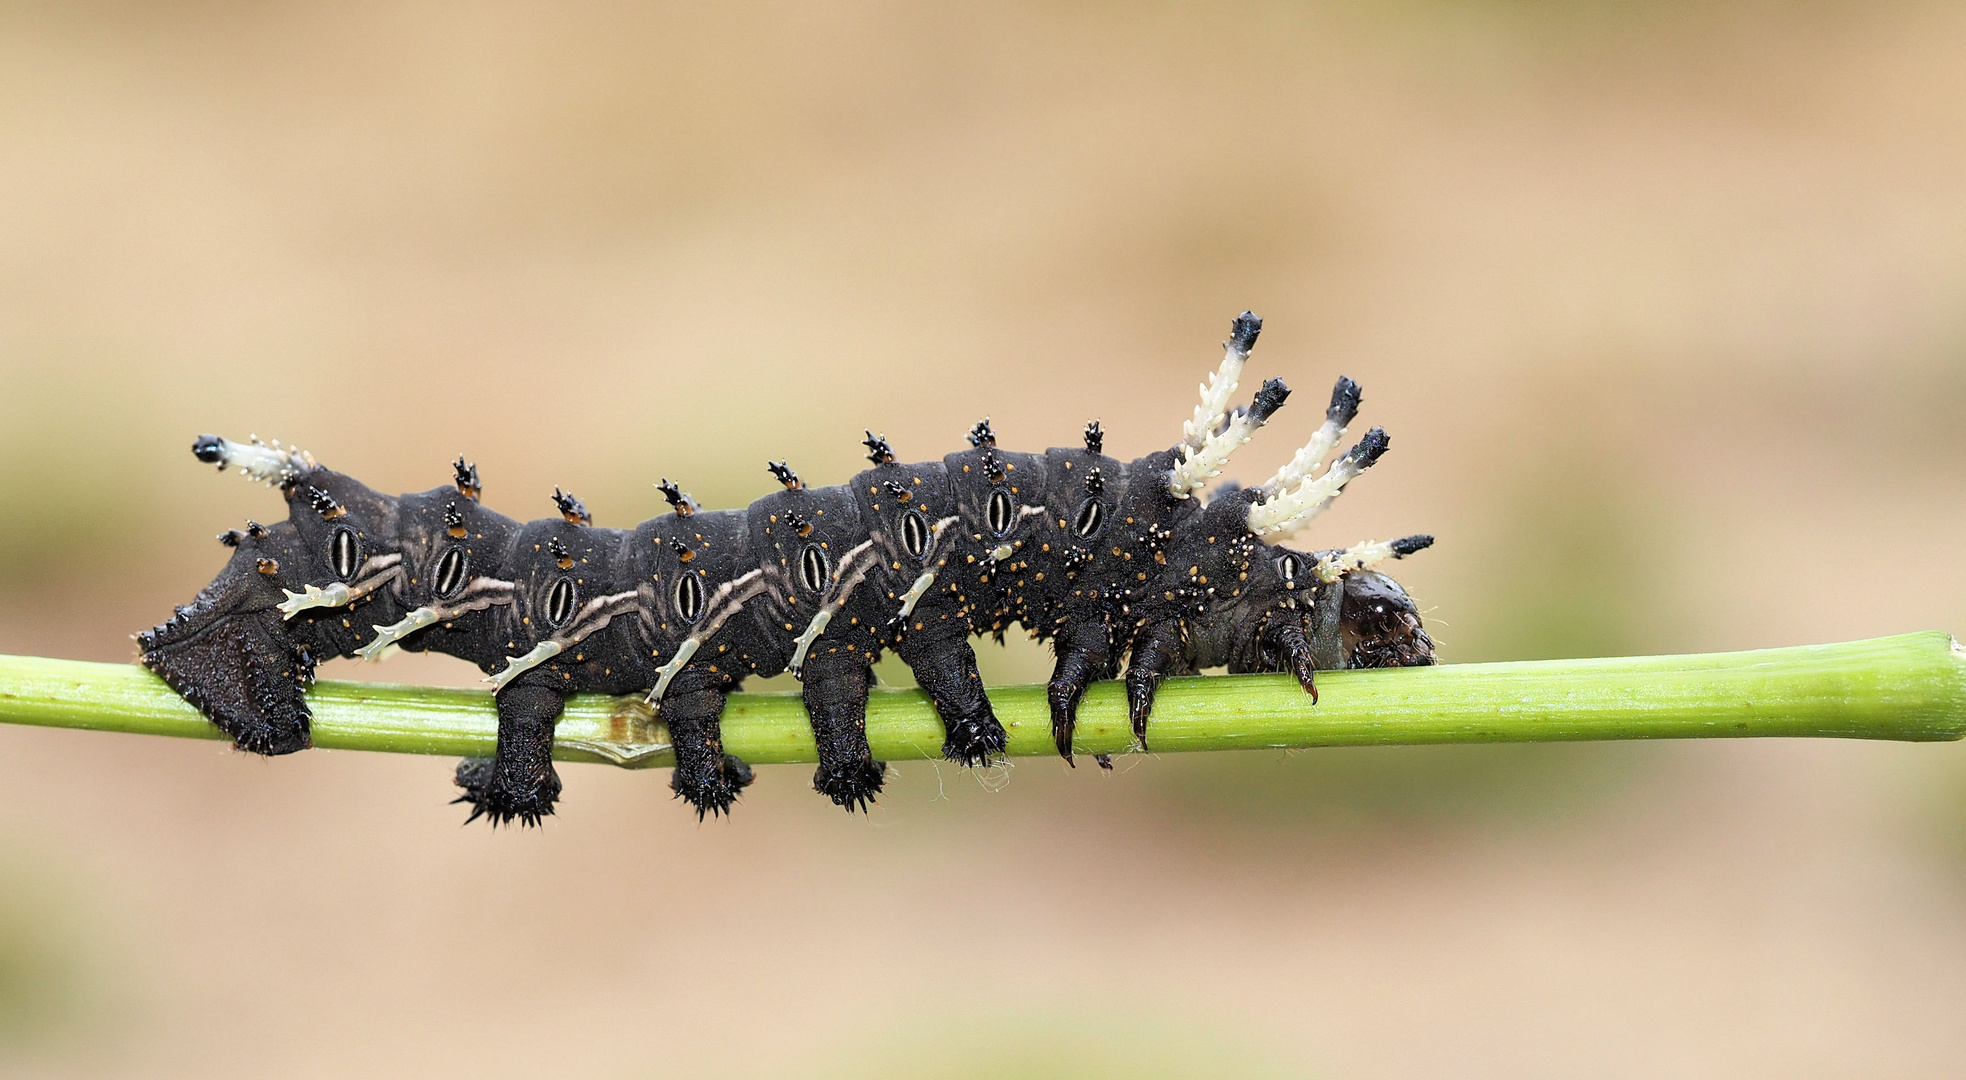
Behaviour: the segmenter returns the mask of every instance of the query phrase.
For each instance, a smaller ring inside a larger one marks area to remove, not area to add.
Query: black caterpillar
[[[556,516],[523,524],[481,507],[477,468],[458,457],[452,487],[387,497],[293,449],[200,436],[197,458],[280,486],[290,519],[221,535],[235,553],[220,575],[166,623],[138,636],[143,661],[247,751],[275,756],[310,746],[310,715],[303,692],[321,658],[380,655],[387,646],[452,655],[480,665],[496,688],[499,722],[496,757],[461,762],[456,779],[474,819],[532,824],[553,811],[561,786],[551,760],[554,725],[569,694],[647,692],[670,731],[676,760],[672,788],[701,815],[726,811],[752,771],[722,748],[719,723],[726,696],[751,675],[799,675],[820,759],[813,787],[845,809],[866,808],[884,783],[863,729],[873,661],[891,648],[907,663],[945,722],[947,758],[973,767],[1001,754],[1006,738],[985,694],[969,638],[1018,624],[1051,644],[1057,660],[1048,695],[1057,750],[1071,762],[1075,710],[1089,683],[1125,672],[1133,734],[1143,750],[1156,687],[1164,676],[1224,665],[1232,672],[1290,671],[1314,698],[1316,670],[1433,664],[1433,645],[1409,596],[1371,566],[1428,547],[1426,535],[1313,553],[1272,545],[1260,537],[1301,526],[1387,450],[1388,437],[1377,427],[1320,473],[1361,401],[1357,383],[1340,378],[1317,436],[1265,485],[1193,497],[1287,398],[1282,380],[1266,381],[1247,407],[1228,408],[1262,321],[1244,312],[1179,444],[1128,463],[1104,456],[1099,422],[1087,424],[1082,446],[1029,455],[1000,450],[987,419],[968,432],[970,448],[933,463],[901,464],[885,438],[867,433],[870,467],[843,486],[810,488],[782,461],[768,466],[782,488],[739,510],[705,511],[666,478],[660,487],[673,512],[626,531],[595,527],[579,499],[555,489]]]

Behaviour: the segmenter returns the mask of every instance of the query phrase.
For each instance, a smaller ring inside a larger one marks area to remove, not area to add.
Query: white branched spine
[[[1280,492],[1292,490],[1317,472],[1332,451],[1345,434],[1346,426],[1328,417],[1307,444],[1295,453],[1292,459],[1262,485],[1267,491]]]
[[[1235,416],[1222,430],[1206,438],[1198,449],[1191,450],[1170,470],[1168,484],[1169,493],[1178,498],[1187,499],[1222,472],[1231,454],[1249,441],[1264,421],[1248,411]]]
[[[1183,447],[1190,452],[1199,451],[1222,424],[1227,415],[1249,355],[1249,351],[1237,348],[1238,342],[1232,338],[1225,346],[1225,355],[1218,370],[1211,375],[1209,381],[1199,387],[1200,399],[1191,419],[1184,424]]]
[[[284,448],[277,439],[269,445],[253,434],[247,444],[225,439],[216,439],[216,456],[214,462],[220,470],[236,467],[247,480],[275,483],[286,481],[315,466],[317,462],[307,453],[297,448]]]
[[[1386,449],[1389,440],[1381,429],[1373,428],[1363,441],[1333,463],[1322,476],[1302,482],[1289,492],[1277,494],[1251,505],[1246,521],[1251,532],[1260,536],[1303,528],[1335,500],[1349,482],[1371,466]]]

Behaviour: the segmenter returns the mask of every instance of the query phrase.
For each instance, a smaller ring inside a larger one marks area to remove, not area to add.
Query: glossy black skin
[[[1433,649],[1410,598],[1387,576],[1359,571],[1330,584],[1314,580],[1316,555],[1271,545],[1248,533],[1244,518],[1255,493],[1226,488],[1206,503],[1167,493],[1175,449],[1123,463],[1089,445],[1025,455],[998,450],[986,424],[972,432],[972,448],[926,464],[900,464],[872,437],[874,466],[840,487],[806,488],[794,480],[744,509],[705,512],[690,505],[629,530],[603,529],[563,516],[521,524],[478,505],[475,481],[413,495],[389,498],[316,466],[284,483],[291,520],[241,542],[229,565],[189,608],[141,638],[144,660],[247,750],[276,755],[308,746],[304,688],[318,659],[351,654],[407,611],[440,603],[438,564],[454,548],[467,552],[469,590],[511,583],[496,599],[402,638],[401,648],[460,656],[492,675],[545,640],[583,628],[584,635],[500,690],[497,756],[462,763],[457,778],[474,817],[531,824],[552,811],[561,786],[551,760],[552,734],[566,697],[576,692],[639,693],[656,686],[661,668],[700,626],[707,635],[658,702],[675,746],[674,790],[701,814],[725,812],[752,772],[723,750],[718,727],[726,696],[750,677],[786,671],[799,636],[826,603],[838,610],[799,668],[819,759],[814,788],[846,809],[864,808],[881,790],[885,765],[873,759],[864,730],[872,663],[891,648],[908,664],[945,721],[945,756],[966,766],[989,762],[1004,749],[1004,730],[991,711],[969,638],[1019,625],[1052,644],[1057,661],[1048,687],[1055,744],[1069,762],[1077,705],[1091,681],[1125,674],[1134,733],[1143,748],[1156,688],[1164,677],[1209,667],[1293,673],[1313,696],[1316,670],[1433,663]],[[365,560],[399,555],[402,574],[353,605],[280,619],[281,592],[337,580],[328,552],[335,528],[356,530]],[[897,617],[904,595],[925,570],[937,575],[906,620]],[[573,618],[554,625],[554,589],[570,582]],[[924,544],[910,545],[909,516],[922,526],[950,520]],[[311,490],[329,492],[339,513],[325,518]],[[741,586],[742,605],[729,614],[723,586]],[[816,582],[805,572],[815,550],[828,573]],[[276,573],[259,572],[262,557],[278,561]]]

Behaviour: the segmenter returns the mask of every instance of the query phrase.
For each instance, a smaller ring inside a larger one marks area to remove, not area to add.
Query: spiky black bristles
[[[782,460],[777,462],[768,462],[768,470],[786,489],[795,491],[803,488],[803,482],[795,472]]]
[[[993,446],[983,446],[982,467],[985,475],[992,484],[1002,484],[1006,478],[1006,471]]]
[[[808,519],[798,512],[789,512],[786,516],[786,524],[800,536],[805,537],[809,536],[813,530],[813,526]]]
[[[679,538],[671,538],[670,543],[672,550],[681,562],[691,561],[694,557],[694,552],[687,543]]]
[[[1395,558],[1401,558],[1416,553],[1429,547],[1434,543],[1434,536],[1422,534],[1417,534],[1390,541],[1391,550]]]
[[[467,462],[461,453],[453,463],[455,485],[460,494],[474,502],[479,500],[482,491],[478,470],[475,463]]]
[[[464,536],[466,532],[463,512],[454,501],[446,504],[444,515],[444,521],[447,533],[454,538],[459,538]]]
[[[239,546],[245,534],[238,530],[227,530],[226,532],[218,534],[217,539],[223,545],[229,548],[235,548]]]
[[[973,448],[988,446],[994,447],[997,443],[996,436],[991,426],[990,420],[986,417],[974,425],[967,435],[968,440]]]
[[[898,503],[905,503],[911,501],[912,495],[908,488],[899,482],[892,480],[886,480],[882,485],[885,491]]]
[[[1224,343],[1225,348],[1246,354],[1252,350],[1263,325],[1261,318],[1248,310],[1236,317],[1232,325],[1232,334],[1230,340]]]
[[[872,431],[868,430],[862,444],[868,449],[868,460],[874,464],[893,463],[896,459],[895,452],[884,436],[875,435]]]
[[[564,492],[556,486],[552,496],[556,508],[565,520],[570,523],[591,526],[592,518],[582,501],[571,494]]]
[[[1246,413],[1260,424],[1266,422],[1286,401],[1290,393],[1289,388],[1281,378],[1271,378],[1261,385]]]
[[[1335,384],[1327,411],[1327,420],[1332,421],[1340,428],[1350,425],[1359,410],[1362,399],[1362,391],[1359,385],[1349,377],[1341,376]]]
[[[329,493],[319,488],[309,487],[306,491],[306,495],[312,508],[325,519],[330,520],[343,516],[346,511]]]
[[[1103,471],[1097,467],[1092,467],[1086,474],[1084,482],[1086,492],[1090,495],[1097,496],[1103,491],[1104,484]]]
[[[1099,420],[1095,419],[1088,422],[1084,430],[1084,444],[1087,451],[1093,454],[1102,454],[1104,432]]]
[[[664,499],[678,517],[689,517],[699,509],[697,502],[687,493],[681,490],[679,486],[664,477],[657,486]]]
[[[1385,453],[1389,446],[1389,437],[1383,429],[1375,426],[1371,428],[1360,442],[1347,452],[1346,456],[1352,458],[1360,469],[1370,467]]]
[[[558,537],[548,537],[547,546],[548,553],[554,557],[560,569],[568,569],[572,567],[573,563],[571,552]]]

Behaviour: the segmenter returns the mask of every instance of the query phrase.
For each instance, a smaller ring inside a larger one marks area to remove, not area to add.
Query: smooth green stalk
[[[1958,739],[1966,734],[1966,652],[1945,633],[1929,632],[1855,642],[1719,654],[1458,665],[1411,669],[1331,672],[1320,676],[1318,705],[1285,675],[1169,679],[1157,696],[1150,733],[1154,752],[1359,745],[1721,737],[1802,736],[1921,741]],[[213,726],[148,671],[132,666],[0,655],[0,722],[200,738],[221,738]],[[321,681],[310,693],[316,747],[463,756],[491,754],[497,718],[490,694],[480,691]],[[556,757],[640,767],[669,763],[666,730],[638,700],[585,696],[572,699],[558,727]],[[814,761],[816,751],[797,694],[733,694],[722,725],[727,750],[754,764]],[[940,756],[941,724],[924,696],[914,690],[879,690],[869,703],[867,728],[875,756],[891,760]],[[1044,687],[993,688],[990,696],[1016,756],[1054,753]],[[1076,747],[1081,753],[1123,752],[1132,745],[1121,685],[1103,681],[1087,694],[1079,712]]]

